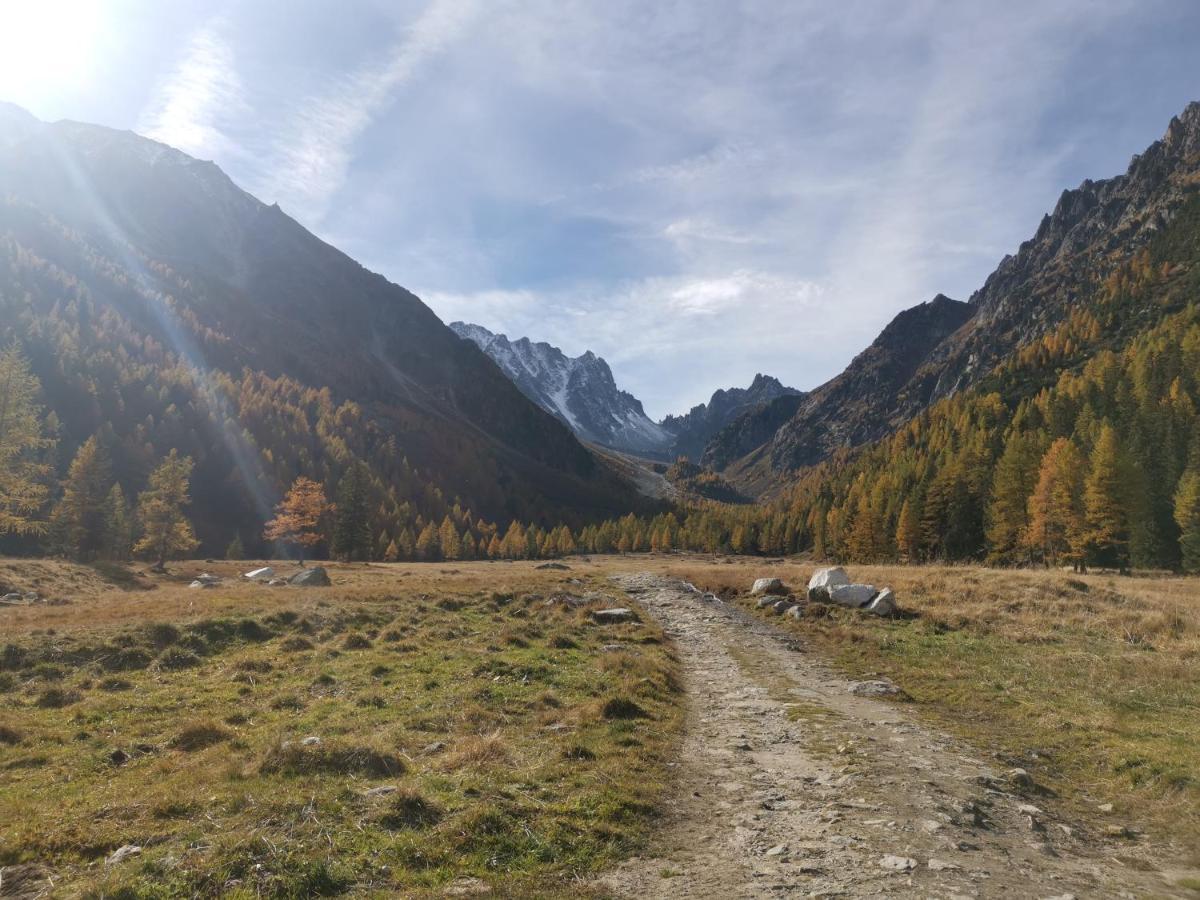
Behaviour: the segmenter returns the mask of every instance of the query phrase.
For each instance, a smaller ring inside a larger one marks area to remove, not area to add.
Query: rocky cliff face
[[[757,374],[749,387],[717,390],[707,404],[699,404],[682,416],[667,416],[661,425],[676,436],[671,450],[674,456],[686,456],[693,460],[700,460],[709,442],[723,429],[742,416],[759,410],[781,397],[801,395],[799,391],[785,386],[774,377]]]
[[[568,426],[583,439],[624,451],[665,457],[673,441],[673,434],[648,418],[639,399],[617,388],[608,362],[589,351],[576,358],[567,357],[560,349],[543,342],[535,343],[524,337],[514,341],[474,324],[455,322],[449,326],[459,336],[471,341],[488,354],[525,395]]]
[[[756,448],[746,451],[746,442],[717,442],[707,458],[743,473],[743,483],[757,479],[759,487],[771,476],[818,462],[838,448],[857,446],[885,435],[938,400],[978,383],[1001,361],[1022,346],[1050,332],[1077,307],[1088,303],[1103,279],[1168,224],[1200,180],[1200,103],[1193,103],[1171,122],[1164,137],[1132,160],[1126,174],[1065,191],[1053,211],[1042,220],[1034,236],[1004,260],[965,305],[941,296],[900,314],[842,374],[813,391],[786,422]],[[742,428],[743,435],[758,436],[770,423]]]

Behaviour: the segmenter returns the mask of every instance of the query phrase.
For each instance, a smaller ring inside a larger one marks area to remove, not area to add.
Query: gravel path
[[[1138,872],[1114,858],[1134,852],[1131,841],[1105,834],[1110,822],[1076,823],[1057,817],[1052,800],[1021,784],[1021,776],[989,766],[945,737],[915,723],[900,705],[852,694],[853,684],[802,651],[780,630],[681,582],[648,574],[614,579],[664,626],[680,651],[690,706],[676,789],[652,858],[635,858],[602,878],[602,886],[619,896],[746,898],[785,896],[877,896],[1053,898],[1180,896],[1158,876]]]

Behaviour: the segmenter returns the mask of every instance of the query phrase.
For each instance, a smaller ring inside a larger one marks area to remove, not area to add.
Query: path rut
[[[653,575],[628,575],[613,579],[660,622],[679,649],[690,706],[675,790],[651,856],[633,859],[604,876],[602,885],[617,896],[707,898],[913,896],[936,898],[991,897],[1031,898],[1180,896],[1156,874],[1137,871],[1117,859],[1130,843],[1103,835],[1104,823],[1068,822],[1056,815],[1051,801],[1016,785],[1003,773],[909,716],[900,705],[851,694],[852,683],[803,651],[785,632],[682,582]]]

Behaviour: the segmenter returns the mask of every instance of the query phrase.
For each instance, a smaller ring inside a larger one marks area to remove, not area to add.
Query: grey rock
[[[933,871],[957,871],[962,868],[954,863],[934,858],[930,858],[927,863],[928,868]]]
[[[320,736],[307,736],[300,741],[301,746],[320,746],[322,742]]]
[[[265,566],[246,573],[241,577],[250,580],[268,580],[273,578],[275,574],[274,569],[269,566]]]
[[[797,620],[804,618],[804,607],[798,604],[788,609],[785,615]]]
[[[598,623],[602,624],[619,623],[633,620],[634,615],[632,610],[624,607],[613,608],[593,611],[591,615],[592,619]]]
[[[835,585],[828,589],[829,600],[835,604],[851,608],[860,609],[866,607],[874,598],[877,592],[873,585],[858,584]]]
[[[786,589],[779,578],[759,578],[753,583],[750,594],[755,596],[765,594],[771,594],[778,595],[786,593]]]
[[[189,588],[196,589],[211,589],[217,587],[217,583],[213,582],[195,580],[189,584]]]
[[[850,693],[859,696],[894,696],[902,693],[901,689],[892,682],[885,680],[872,680],[851,683]]]
[[[143,849],[139,846],[130,844],[125,844],[112,853],[106,860],[106,865],[113,865],[121,863],[127,859],[141,854]]]
[[[422,751],[425,755],[432,755],[440,752],[445,749],[445,743],[440,741],[435,741],[425,746]]]
[[[788,600],[780,600],[773,604],[772,609],[776,615],[780,615],[784,614],[796,604]]]
[[[756,608],[763,609],[769,606],[773,606],[778,600],[777,596],[769,595],[763,595],[756,603]]]
[[[289,578],[288,583],[295,586],[329,586],[331,583],[325,568],[320,566],[316,566],[308,569],[304,569]]]
[[[867,612],[882,616],[893,615],[897,609],[893,591],[889,588],[884,587],[866,607]]]
[[[879,860],[878,865],[882,868],[898,872],[907,872],[916,868],[917,864],[915,859],[893,855],[886,855]]]

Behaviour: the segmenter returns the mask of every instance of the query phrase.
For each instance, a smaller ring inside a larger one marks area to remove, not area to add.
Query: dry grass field
[[[920,714],[1010,765],[1023,767],[1090,819],[1104,821],[1097,808],[1114,803],[1111,821],[1132,822],[1175,847],[1182,864],[1200,866],[1200,578],[998,570],[975,567],[850,566],[852,579],[895,588],[904,616],[884,620],[849,610],[813,605],[801,620],[772,619],[857,678],[884,675],[903,687]],[[756,576],[777,576],[801,595],[816,565],[746,559],[659,558],[646,566],[684,579],[753,610],[745,593]]]
[[[594,625],[588,611],[611,604],[599,598],[576,608],[553,600],[557,593],[613,592],[596,573],[536,570],[531,563],[454,566],[331,566],[332,588],[267,587],[234,580],[252,564],[179,563],[163,578],[45,562],[12,561],[0,565],[0,583],[38,592],[52,603],[0,609],[0,894],[34,894],[53,882],[54,896],[307,896],[340,893],[434,895],[488,885],[503,896],[576,894],[575,881],[642,847],[652,823],[682,719],[675,661],[658,628],[647,621]],[[186,581],[203,570],[227,578],[221,588],[189,589]]]

